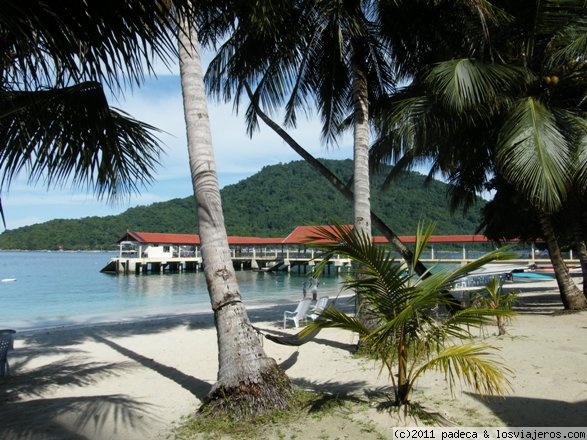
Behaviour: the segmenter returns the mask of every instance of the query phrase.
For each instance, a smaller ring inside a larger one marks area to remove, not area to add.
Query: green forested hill
[[[292,231],[295,226],[325,224],[333,220],[343,223],[352,222],[352,206],[321,176],[302,160],[285,164],[267,166],[255,175],[222,189],[222,197],[228,234],[267,237],[284,237]],[[3,232],[0,236],[0,249],[55,249],[61,246],[65,249],[110,249],[127,230],[156,232],[197,233],[193,197],[187,197],[149,205],[132,208],[117,216],[91,217],[73,220],[56,220]],[[377,176],[373,179],[372,208],[397,234],[413,234],[419,221],[434,221],[437,225],[435,234],[474,234],[478,221],[478,210],[463,216],[460,212],[453,215],[449,212],[445,184],[435,181],[424,187],[424,176],[414,173],[406,175],[383,194],[378,190],[383,179]],[[344,181],[348,181],[352,173],[352,160],[323,160],[325,164]]]

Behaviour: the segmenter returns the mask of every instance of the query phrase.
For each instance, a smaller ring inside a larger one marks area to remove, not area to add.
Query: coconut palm
[[[219,366],[217,381],[208,395],[206,405],[210,411],[221,410],[238,419],[269,411],[282,410],[288,407],[292,392],[290,381],[273,359],[265,354],[257,332],[249,321],[241,296],[228,244],[210,130],[197,32],[187,21],[179,33],[180,51],[180,71],[187,133],[190,167],[197,212],[203,264],[218,336]]]
[[[166,63],[178,57],[174,36],[175,24],[165,12],[166,0],[157,0],[149,4],[138,0],[124,1],[108,0],[99,2],[27,1],[2,0],[0,23],[1,46],[0,85],[0,189],[7,191],[17,175],[25,175],[31,183],[43,182],[48,188],[68,184],[94,191],[98,196],[113,199],[139,190],[141,186],[151,180],[161,152],[154,127],[140,122],[108,104],[105,89],[117,94],[128,86],[139,85],[147,74],[153,73],[153,62],[156,58]],[[174,0],[173,4],[185,14],[190,12],[191,0]]]
[[[357,333],[361,339],[363,348],[376,358],[387,371],[394,390],[394,403],[399,406],[408,405],[416,380],[427,371],[436,370],[444,372],[451,387],[460,379],[481,394],[501,394],[508,390],[507,374],[509,370],[494,357],[492,347],[484,343],[473,341],[471,330],[489,322],[494,315],[508,315],[508,311],[484,308],[466,308],[452,314],[438,313],[445,307],[450,306],[446,291],[471,271],[497,258],[504,258],[508,256],[501,250],[492,252],[472,263],[450,270],[438,270],[425,277],[417,276],[412,265],[408,267],[392,258],[388,249],[375,245],[365,233],[348,228],[337,226],[333,228],[318,228],[312,239],[325,244],[325,261],[318,266],[318,271],[325,266],[329,257],[341,254],[355,262],[354,271],[344,283],[345,287],[354,290],[368,301],[368,311],[378,324],[375,328],[366,325],[360,320],[333,307],[328,308],[320,315],[321,319],[309,325],[302,331],[302,335],[323,328],[332,327],[346,329]],[[415,251],[416,256],[420,256],[433,229],[418,230]]]
[[[381,160],[391,160],[403,166],[414,161],[432,159],[434,163],[433,171],[442,171],[456,186],[455,199],[471,201],[475,192],[483,189],[495,175],[505,179],[535,208],[554,268],[563,303],[566,308],[578,309],[587,307],[587,300],[574,284],[562,259],[551,216],[563,207],[572,188],[578,189],[584,198],[585,154],[587,126],[584,116],[587,63],[585,37],[587,27],[584,18],[586,7],[583,1],[556,2],[527,0],[523,2],[496,2],[509,20],[490,26],[491,43],[454,53],[451,58],[422,68],[421,73],[410,86],[389,101],[394,110],[380,113],[385,134],[375,155]]]
[[[314,102],[323,121],[323,137],[329,142],[334,141],[350,112],[354,138],[353,145],[355,169],[353,182],[355,227],[371,232],[368,147],[369,149],[369,101],[380,95],[393,84],[384,46],[377,31],[378,18],[376,1],[362,1],[340,2],[321,0],[322,1],[252,2],[250,9],[242,8],[234,29],[210,65],[206,76],[209,88],[215,96],[228,100],[235,95],[237,104],[246,84],[253,86],[255,104],[271,111],[284,106],[286,126],[294,126],[297,120],[297,111],[302,109],[305,113]],[[248,111],[250,132],[257,126],[257,114],[252,106]]]
[[[247,112],[250,133],[257,127],[259,117],[295,150],[300,153],[299,145],[266,114],[285,106],[285,128],[295,125],[299,108],[306,112],[314,100],[324,122],[323,133],[327,139],[332,139],[339,129],[354,124],[355,134],[362,133],[364,142],[355,143],[356,156],[360,158],[368,139],[367,119],[357,126],[359,120],[351,116],[345,121],[347,114],[369,116],[371,102],[394,87],[393,66],[397,78],[404,79],[413,72],[407,68],[414,63],[405,61],[405,54],[413,54],[426,45],[407,48],[412,38],[414,25],[429,30],[439,17],[462,17],[463,11],[474,11],[482,22],[492,16],[491,10],[484,2],[462,0],[455,2],[404,1],[336,2],[323,1],[307,2],[249,2],[239,12],[238,24],[211,64],[206,75],[207,84],[215,96],[229,101],[235,95],[235,105],[240,105],[240,92],[246,90],[251,102]],[[406,261],[411,262],[412,254],[391,229],[371,213],[372,222],[393,244]],[[368,193],[364,192],[358,195],[335,184],[346,197],[353,197],[361,211],[356,217],[364,218]],[[367,160],[356,161],[356,189],[364,189],[359,183],[368,181]],[[368,88],[362,94],[369,97],[366,107],[358,100],[352,100],[352,86],[359,86]],[[303,154],[299,153],[332,183],[332,174]],[[461,46],[466,44],[460,27],[453,32],[452,40]],[[403,39],[400,45],[389,47],[397,40],[393,38],[393,32],[402,32]],[[429,22],[422,22],[422,13],[427,11]],[[362,72],[367,81],[360,80],[356,75]],[[254,94],[248,90],[250,83],[255,86]],[[424,273],[425,267],[419,264],[419,272]],[[471,38],[476,41],[481,39],[476,35]],[[432,3],[438,7],[430,11]]]

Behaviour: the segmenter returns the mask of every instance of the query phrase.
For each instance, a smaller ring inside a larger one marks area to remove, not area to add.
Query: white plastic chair
[[[307,317],[313,320],[316,320],[319,316],[326,308],[328,304],[329,300],[329,296],[323,296],[318,299],[318,300],[313,308],[309,313]]]
[[[295,311],[284,311],[284,321],[283,326],[285,330],[286,326],[286,321],[290,320],[294,321],[295,327],[298,328],[299,326],[299,322],[305,320],[311,303],[311,299],[307,298],[302,300],[299,302]]]

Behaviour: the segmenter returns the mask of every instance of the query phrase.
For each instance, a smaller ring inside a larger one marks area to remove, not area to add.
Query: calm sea
[[[0,252],[0,328],[11,328],[19,331],[73,325],[127,320],[164,315],[210,311],[210,303],[203,272],[119,276],[99,272],[114,254],[103,252]],[[237,276],[242,296],[247,307],[298,302],[302,295],[302,284],[308,278],[309,274],[238,271]],[[319,294],[337,295],[339,289],[340,276],[321,276]]]

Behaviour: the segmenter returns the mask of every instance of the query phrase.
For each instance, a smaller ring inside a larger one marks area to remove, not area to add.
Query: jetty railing
[[[294,270],[305,273],[313,270],[313,266],[321,260],[322,253],[319,249],[305,248],[284,248],[280,247],[246,248],[239,247],[231,249],[231,255],[235,269],[240,270],[281,271],[290,271]],[[110,260],[102,272],[125,274],[138,273],[152,273],[194,271],[202,269],[202,260],[200,252],[196,249],[188,252],[173,252],[171,256],[148,257],[139,252],[126,251],[118,256]],[[465,264],[483,255],[485,251],[471,251],[467,252],[453,251],[430,251],[420,260],[426,265],[444,265]],[[530,266],[550,265],[550,260],[544,255],[539,255],[533,252],[524,251],[519,253],[519,258],[504,261],[504,263]],[[339,272],[347,270],[352,266],[349,259],[338,257],[331,259],[327,270]],[[567,253],[565,261],[568,265],[579,265],[579,261],[573,258],[572,253]]]

